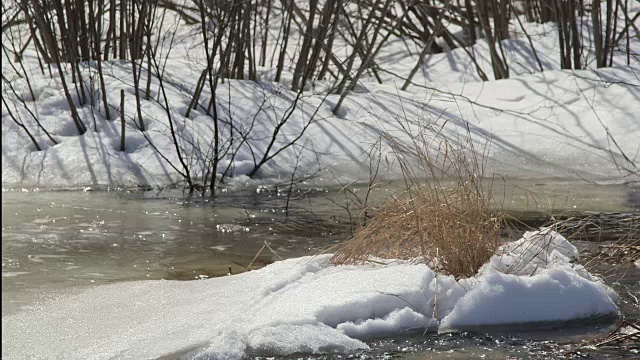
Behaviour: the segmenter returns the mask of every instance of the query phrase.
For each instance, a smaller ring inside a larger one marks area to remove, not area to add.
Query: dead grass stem
[[[467,136],[461,141],[455,141],[441,133],[444,125],[434,131],[421,133],[409,146],[400,144],[389,138],[387,140],[404,175],[405,187],[400,194],[392,196],[380,205],[366,210],[373,217],[356,230],[352,238],[337,247],[332,259],[334,263],[343,264],[364,263],[373,258],[404,259],[423,261],[436,269],[460,278],[471,276],[493,255],[501,243],[500,234],[501,214],[491,213],[491,188],[482,188],[485,152],[479,152],[475,149],[468,129]]]

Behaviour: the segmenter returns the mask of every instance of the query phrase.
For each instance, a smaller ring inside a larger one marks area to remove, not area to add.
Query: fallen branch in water
[[[630,339],[636,341],[640,341],[640,322],[633,323],[623,320],[604,340],[594,345],[596,347],[618,343],[624,340]],[[628,326],[632,328],[631,332],[625,332]]]
[[[632,340],[640,343],[640,323],[638,322],[633,323],[625,320],[623,320],[605,339],[589,346],[589,348],[596,348],[604,346],[610,346],[621,345],[621,343],[628,340]],[[575,349],[564,354],[564,357],[580,357],[582,358],[589,357],[589,354],[581,352],[580,349]]]

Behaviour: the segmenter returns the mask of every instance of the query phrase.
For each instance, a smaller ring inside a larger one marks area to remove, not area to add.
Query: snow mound
[[[578,254],[578,250],[560,234],[548,227],[537,231],[526,232],[520,240],[505,244],[478,272],[476,285],[456,303],[452,312],[441,321],[440,330],[474,327],[474,326],[552,321],[562,321],[616,313],[617,295],[599,279],[593,276],[582,266],[570,263]]]
[[[568,265],[578,254],[578,250],[568,241],[561,235],[549,228],[545,228],[534,232],[526,232],[520,240],[504,245],[490,260],[480,271],[480,273],[486,272],[492,269],[508,274],[521,275],[534,275],[536,271],[551,267],[555,265],[559,266]]]
[[[573,270],[555,267],[541,271],[538,275],[529,277],[495,272],[482,276],[478,286],[472,290],[457,302],[452,312],[441,322],[441,329],[453,329],[473,326],[568,320],[615,313],[617,308],[614,302],[615,296],[607,287],[586,279]]]
[[[413,329],[430,328],[436,326],[436,321],[415,311],[409,307],[398,310],[395,310],[388,315],[382,318],[369,319],[362,321],[341,323],[337,327],[338,330],[352,337],[361,338],[383,334],[391,334],[400,332],[404,330]]]
[[[616,313],[617,296],[612,290],[582,267],[569,263],[578,252],[565,238],[549,229],[526,233],[521,240],[506,245],[472,278],[456,280],[451,276],[437,274],[425,265],[396,261],[386,264],[332,266],[329,261],[330,255],[283,260],[259,270],[237,275],[198,281],[146,281],[122,283],[97,287],[75,296],[64,297],[3,319],[2,357],[6,359],[47,358],[84,359],[181,357],[194,359],[213,358],[237,359],[249,355],[284,355],[296,353],[322,353],[345,352],[369,348],[364,339],[381,336],[389,336],[413,329],[449,330],[481,325],[566,320]]]

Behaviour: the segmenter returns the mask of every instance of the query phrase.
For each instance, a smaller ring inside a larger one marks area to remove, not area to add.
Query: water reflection
[[[3,230],[2,235],[3,277],[2,286],[4,315],[14,312],[21,306],[76,288],[117,281],[149,279],[192,279],[227,274],[230,268],[233,273],[243,272],[253,259],[252,268],[263,266],[277,259],[305,255],[314,249],[344,238],[346,225],[302,216],[285,218],[268,194],[236,194],[215,203],[208,199],[186,200],[179,197],[180,192],[168,192],[161,196],[144,193],[72,192],[41,191],[24,193],[4,192],[2,210]],[[253,260],[265,241],[270,245],[268,251],[263,251]]]

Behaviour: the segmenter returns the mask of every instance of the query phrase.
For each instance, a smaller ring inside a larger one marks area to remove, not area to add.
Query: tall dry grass
[[[440,271],[459,278],[473,276],[483,264],[487,262],[501,244],[500,231],[502,215],[491,211],[491,186],[483,186],[485,157],[486,153],[475,148],[468,129],[465,138],[460,141],[452,140],[451,135],[443,136],[442,127],[433,131],[421,132],[410,145],[402,145],[391,139],[387,140],[404,175],[405,187],[399,195],[391,197],[380,205],[366,210],[373,217],[356,230],[352,238],[334,248],[333,262],[337,264],[350,264],[367,262],[374,258],[405,259],[424,262]]]

